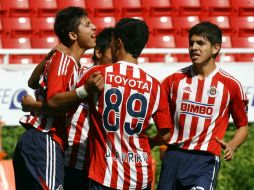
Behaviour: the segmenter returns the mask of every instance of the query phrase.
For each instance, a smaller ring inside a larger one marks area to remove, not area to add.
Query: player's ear
[[[95,48],[94,51],[95,51],[95,55],[98,60],[100,59],[102,54],[99,49],[100,48]]]
[[[73,41],[77,40],[78,35],[74,32],[69,32],[69,38]]]
[[[219,52],[221,48],[221,45],[219,44],[215,44],[213,47],[212,53],[215,55],[217,55]]]

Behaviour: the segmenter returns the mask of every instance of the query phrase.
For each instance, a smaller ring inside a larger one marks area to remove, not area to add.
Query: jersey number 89
[[[122,105],[123,96],[120,90],[116,88],[112,88],[108,90],[107,90],[105,94],[105,99],[106,107],[104,108],[103,115],[103,123],[106,130],[110,132],[115,132],[119,129],[121,113],[120,109],[121,103]],[[135,134],[139,134],[141,132],[146,114],[147,110],[148,102],[146,98],[143,94],[137,93],[135,93],[130,95],[126,102],[127,112],[126,114],[129,114],[130,117],[138,119],[138,121],[135,127],[131,126],[131,123],[125,121],[123,125],[126,133],[131,136]],[[114,114],[115,119],[114,124],[110,124],[109,121],[109,117],[111,112],[115,113]],[[140,102],[140,108],[138,111],[134,110],[133,106],[136,100]],[[111,97],[115,95],[115,101],[112,101]]]

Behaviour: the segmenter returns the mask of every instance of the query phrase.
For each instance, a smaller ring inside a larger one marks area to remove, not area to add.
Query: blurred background
[[[80,6],[86,9],[92,22],[96,25],[98,33],[105,27],[113,26],[120,19],[124,17],[134,17],[146,21],[149,27],[150,35],[148,43],[138,60],[142,68],[153,76],[160,80],[181,68],[191,64],[188,54],[188,29],[201,21],[210,21],[220,26],[223,32],[223,39],[222,48],[216,62],[219,66],[240,80],[244,87],[249,99],[249,110],[250,132],[248,140],[237,150],[233,162],[222,162],[221,169],[219,175],[217,189],[222,190],[254,190],[254,110],[254,79],[253,75],[254,69],[254,0],[0,0],[0,160],[0,190],[15,190],[12,165],[12,154],[18,138],[25,130],[19,126],[18,120],[23,114],[20,103],[22,96],[27,93],[33,94],[32,90],[28,88],[27,81],[33,69],[58,42],[53,30],[55,12],[67,6]],[[159,174],[163,147],[157,147],[153,149],[155,178],[155,190]],[[94,50],[88,50],[81,59],[82,64],[92,65],[91,55]],[[231,138],[234,133],[234,127],[231,123],[225,139]],[[152,124],[149,132],[151,136],[157,132]]]

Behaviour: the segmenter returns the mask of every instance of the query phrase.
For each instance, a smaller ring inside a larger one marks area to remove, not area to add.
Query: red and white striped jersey
[[[68,122],[66,123],[70,123],[67,126],[68,144],[67,148],[65,151],[65,165],[76,169],[83,170],[88,170],[88,165],[86,160],[85,162],[86,154],[87,140],[89,129],[89,120],[88,116],[89,110],[89,106],[87,102],[85,101],[80,104],[70,112],[69,112],[67,116]],[[84,66],[79,70],[79,75],[77,79],[76,78],[76,82],[78,81],[81,75],[83,76],[85,72],[86,72],[90,69]],[[72,87],[74,89],[76,85]]]
[[[149,124],[149,120],[152,115],[158,129],[170,128],[169,112],[166,99],[166,95],[159,83],[156,79],[150,76],[138,67],[138,65],[122,61],[112,65],[98,66],[91,69],[81,80],[78,84],[78,86],[82,85],[89,75],[96,71],[100,71],[104,77],[105,81],[104,90],[97,95],[90,97],[89,106],[90,130],[89,142],[90,158],[89,178],[105,186],[116,189],[140,189],[148,187],[152,180],[152,161],[148,139],[145,132]]]
[[[239,81],[232,76],[221,69],[217,68],[206,78],[203,80],[198,79],[194,74],[191,65],[167,77],[162,83],[163,86],[168,96],[168,101],[170,108],[170,112],[172,121],[174,117],[174,128],[171,132],[169,144],[176,144],[182,149],[207,151],[216,155],[220,155],[221,149],[220,145],[216,142],[215,137],[222,139],[224,136],[228,125],[230,114],[232,115],[236,128],[248,125],[247,116],[247,108],[248,100]]]
[[[46,64],[44,73],[41,77],[40,82],[40,88],[36,92],[36,96],[37,100],[46,101],[58,93],[65,92],[73,88],[78,71],[79,68],[75,61],[75,59],[62,53],[63,52],[56,51],[52,57]],[[26,115],[21,118],[20,122],[23,126],[27,128],[29,127],[33,127],[43,132],[51,132],[53,139],[63,148],[66,143],[66,131],[65,127],[66,117],[57,117],[39,114],[32,114],[30,115]]]

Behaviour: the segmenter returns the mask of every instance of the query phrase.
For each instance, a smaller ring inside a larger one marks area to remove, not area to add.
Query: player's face
[[[214,62],[214,53],[215,55],[218,51],[218,49],[217,45],[215,46],[214,46],[205,38],[203,36],[193,35],[190,40],[189,43],[189,54],[193,64],[197,66],[205,65],[209,63]]]
[[[115,41],[113,36],[110,44],[109,47],[105,50],[103,54],[102,53],[99,61],[100,66],[101,65],[115,63],[116,61],[116,45]]]
[[[95,25],[91,23],[90,19],[87,17],[83,17],[82,19],[81,17],[80,23],[78,27],[78,32],[77,36],[78,36],[77,40],[80,47],[86,49],[84,50],[94,48],[96,44],[96,34],[95,36],[96,29]]]

